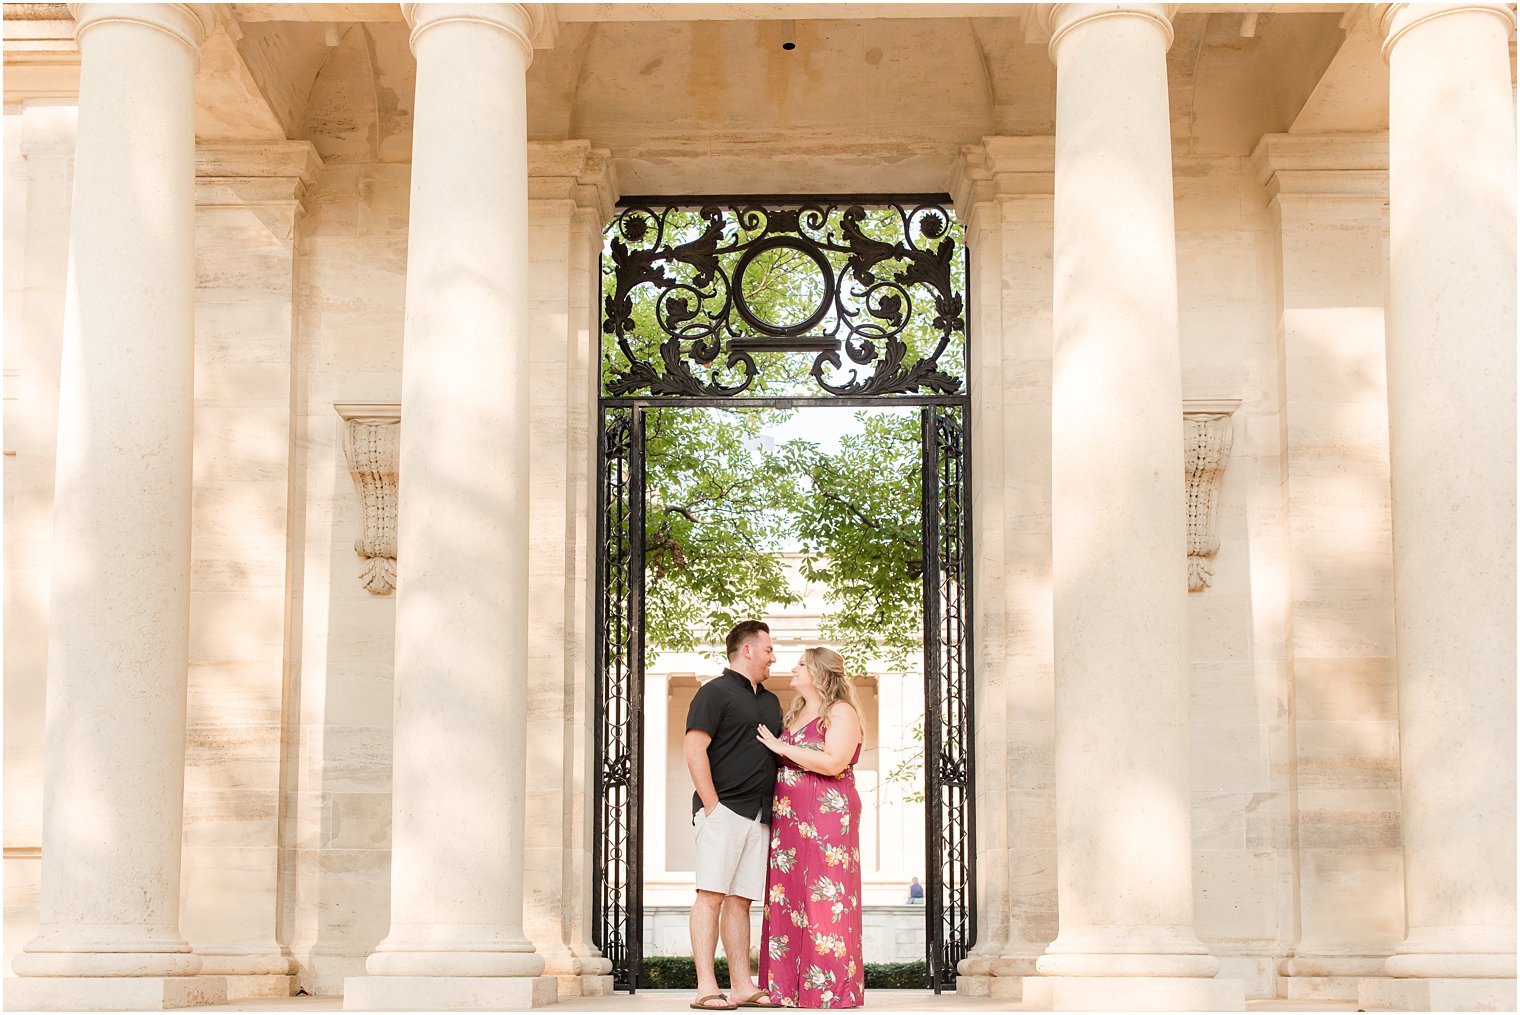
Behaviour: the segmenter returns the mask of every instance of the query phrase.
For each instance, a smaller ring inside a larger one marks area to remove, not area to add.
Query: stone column
[[[1055,813],[1051,779],[1054,745],[1050,564],[1050,405],[1054,139],[1047,137],[988,137],[963,149],[951,180],[958,216],[966,225],[971,267],[972,342],[970,372],[975,477],[972,491],[976,554],[976,621],[978,942],[960,968],[956,991],[1015,1000],[1055,932]]]
[[[1516,261],[1514,112],[1508,48],[1515,16],[1504,4],[1392,5],[1381,12],[1390,77],[1390,249],[1388,371],[1397,665],[1407,932],[1387,971],[1411,982],[1366,984],[1363,999],[1408,1008],[1513,1008],[1516,1002],[1515,481]]]
[[[540,9],[508,4],[406,4],[417,71],[402,398],[396,635],[391,930],[367,961],[368,976],[346,981],[344,1006],[354,1009],[515,1009],[554,1003],[557,988],[523,929],[525,786],[528,678],[529,280],[525,77]]]
[[[1057,73],[1052,412],[1052,510],[1059,934],[1024,983],[1024,1001],[1059,1009],[1242,1009],[1243,986],[1214,978],[1219,966],[1193,932],[1186,607],[1187,565],[1179,334],[1166,56],[1172,36],[1168,5],[1061,4],[1046,10]]]
[[[74,5],[82,61],[59,411],[47,705],[40,931],[16,960],[6,1003],[25,1008],[157,1008],[218,1001],[226,995],[224,980],[197,976],[201,964],[179,932],[179,902],[188,658],[194,312],[194,76],[201,44],[211,27],[209,13],[181,4]]]

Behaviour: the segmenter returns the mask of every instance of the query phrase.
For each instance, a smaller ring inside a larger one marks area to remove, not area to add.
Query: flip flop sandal
[[[740,1006],[733,1003],[722,993],[718,993],[699,997],[696,1001],[689,1004],[689,1008],[697,1010],[716,1011],[732,1010]],[[720,1005],[711,1005],[706,1003],[716,999],[727,1003]]]
[[[744,1001],[738,1003],[737,1007],[743,1007],[767,1009],[779,1009],[783,1007],[782,1005],[771,1003],[767,992],[762,990],[756,992]],[[766,998],[766,1003],[759,1003],[757,999]]]

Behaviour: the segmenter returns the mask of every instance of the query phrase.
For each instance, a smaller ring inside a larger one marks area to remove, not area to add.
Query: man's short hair
[[[728,659],[733,659],[745,642],[763,632],[768,634],[770,630],[765,622],[754,620],[744,620],[734,626],[727,636],[726,641],[726,654]]]

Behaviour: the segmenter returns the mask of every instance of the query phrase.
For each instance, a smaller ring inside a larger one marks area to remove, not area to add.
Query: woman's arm
[[[806,770],[829,777],[836,777],[849,767],[855,750],[861,740],[861,725],[857,713],[848,703],[840,702],[834,705],[829,712],[824,744],[821,750],[782,742],[761,725],[757,737],[774,752]]]

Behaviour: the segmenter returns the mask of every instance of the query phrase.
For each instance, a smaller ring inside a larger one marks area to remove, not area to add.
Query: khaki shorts
[[[766,880],[770,832],[769,825],[762,822],[758,815],[752,819],[744,818],[720,803],[710,816],[699,808],[694,817],[696,832],[696,854],[695,889],[730,896],[735,896],[754,901],[763,897]]]

